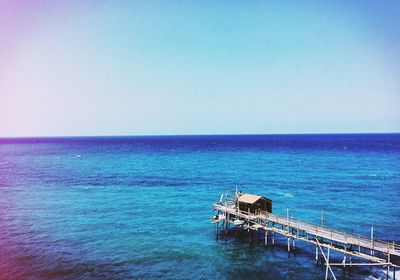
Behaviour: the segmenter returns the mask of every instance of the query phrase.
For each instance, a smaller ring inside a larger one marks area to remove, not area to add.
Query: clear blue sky
[[[16,1],[0,1],[0,136],[91,135],[194,134],[273,133],[400,132],[400,1],[394,1],[275,1]]]

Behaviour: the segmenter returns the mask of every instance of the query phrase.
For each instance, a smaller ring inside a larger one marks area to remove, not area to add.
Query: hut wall
[[[239,208],[241,211],[245,211],[247,212],[250,208],[250,212],[254,214],[256,210],[259,209],[263,211],[272,212],[272,201],[268,199],[262,198],[261,198],[252,204],[241,202],[239,202]]]

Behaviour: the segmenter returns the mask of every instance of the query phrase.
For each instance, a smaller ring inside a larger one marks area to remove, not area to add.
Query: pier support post
[[[330,251],[330,247],[328,247],[327,257],[326,261],[326,265],[325,280],[329,279],[328,278],[328,273],[329,265]]]
[[[386,279],[388,280],[389,278],[389,270],[390,272],[389,267],[390,267],[388,264],[387,269]]]
[[[318,247],[316,244],[316,249],[315,250],[316,254],[315,259],[317,262],[318,265]]]
[[[292,243],[293,247],[293,251],[295,252],[295,238],[292,238],[292,241],[293,245]]]
[[[288,246],[288,253],[290,257],[290,237],[288,237],[288,244],[287,242]]]
[[[252,242],[252,232],[250,228],[248,229],[249,237],[249,244],[253,243]]]
[[[265,244],[267,247],[268,243],[268,232],[269,231],[265,230]]]
[[[224,225],[225,227],[225,240],[227,243],[227,223],[226,218],[223,227],[222,225],[222,230],[221,230],[223,235],[224,232]]]
[[[237,237],[238,227],[236,224],[234,228],[235,228],[235,242],[237,242]]]
[[[274,239],[275,233],[272,233],[272,245],[274,245],[275,241],[275,237]]]
[[[344,257],[342,263],[344,268],[345,268],[346,260],[346,254],[344,254]]]
[[[229,226],[230,228],[229,221],[229,217],[230,219],[229,214],[230,213],[227,213],[226,218],[226,240],[228,238],[229,234]]]
[[[286,211],[287,209],[287,233],[289,233],[289,210],[287,207]]]
[[[388,254],[387,252],[388,256],[387,262],[390,263],[390,252],[389,243],[388,246]],[[389,279],[390,267],[390,265],[388,265],[387,268],[387,279]]]
[[[248,208],[248,214],[247,212],[248,216],[248,226],[249,240],[250,245],[252,241],[252,234],[251,230],[250,226],[251,228],[250,217],[250,208]]]
[[[373,231],[373,226],[371,226],[371,254],[373,257],[374,253],[374,249],[373,251],[374,248],[373,235],[374,229]]]

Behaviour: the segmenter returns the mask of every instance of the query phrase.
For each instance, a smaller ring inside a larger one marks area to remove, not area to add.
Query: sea
[[[299,241],[296,245],[296,252],[288,256],[285,238],[277,238],[274,247],[255,240],[251,242],[220,238],[216,240],[211,219],[213,215],[212,204],[219,201],[222,194],[233,197],[236,187],[242,192],[262,195],[273,200],[273,213],[286,215],[287,208],[291,217],[320,224],[322,212],[324,225],[369,237],[372,225],[376,239],[400,242],[400,134],[339,134],[311,135],[236,135],[93,137],[0,138],[0,279],[324,279],[325,267],[315,261],[315,246]],[[385,269],[369,267],[333,268],[337,279],[386,279]],[[343,255],[332,253],[332,261],[341,262]],[[400,268],[395,275],[400,276]]]

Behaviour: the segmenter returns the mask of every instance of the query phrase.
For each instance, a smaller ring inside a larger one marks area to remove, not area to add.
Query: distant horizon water
[[[220,133],[202,133],[198,134],[194,133],[182,134],[109,134],[87,135],[39,135],[35,136],[35,135],[14,136],[10,135],[0,136],[0,139],[30,138],[75,138],[84,137],[88,138],[93,137],[157,137],[169,137],[192,136],[200,136],[198,137],[207,136],[280,136],[313,135],[364,135],[383,134],[381,135],[390,134],[400,134],[400,131],[397,132],[315,132],[311,132],[279,133]]]

